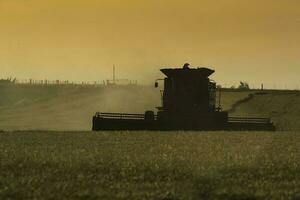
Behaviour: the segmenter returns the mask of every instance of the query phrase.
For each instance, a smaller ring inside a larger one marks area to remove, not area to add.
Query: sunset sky
[[[188,61],[192,66],[209,66],[215,69],[216,73],[213,77],[217,82],[229,84],[243,80],[258,84],[262,82],[281,85],[286,84],[293,88],[300,83],[300,0],[295,0],[0,0],[0,77],[13,76],[22,79],[32,78],[37,79],[61,79],[91,81],[107,79],[111,77],[112,66],[116,65],[118,78],[136,79],[148,83],[161,76],[157,69],[164,67],[181,66]]]

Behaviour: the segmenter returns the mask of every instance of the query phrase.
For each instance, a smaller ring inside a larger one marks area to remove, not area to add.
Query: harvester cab
[[[217,128],[218,127],[225,127],[227,122],[228,114],[225,112],[218,112],[216,108],[216,83],[210,80],[209,78],[214,72],[214,70],[206,68],[190,68],[188,63],[181,68],[175,68],[162,69],[161,71],[166,77],[164,80],[164,85],[162,106],[158,108],[157,119],[166,123],[175,123],[187,128],[192,128],[201,125],[205,129],[211,127]]]
[[[208,78],[214,71],[210,69],[206,68],[191,69],[187,68],[180,69],[162,69],[161,71],[167,76],[164,80],[164,86],[163,101],[162,110],[167,111],[178,113],[185,113],[196,112],[201,113],[214,112],[216,103],[216,84]]]

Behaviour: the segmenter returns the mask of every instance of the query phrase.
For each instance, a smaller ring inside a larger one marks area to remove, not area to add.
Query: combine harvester
[[[221,107],[216,105],[217,97],[217,90],[216,83],[210,80],[209,77],[215,71],[207,68],[189,68],[189,64],[185,64],[183,68],[179,68],[161,69],[161,72],[166,75],[166,78],[157,80],[164,80],[164,89],[162,92],[162,107],[158,107],[157,115],[152,111],[147,111],[143,114],[111,113],[105,113],[97,112],[93,118],[93,131],[110,130],[155,130],[159,131],[178,130],[226,130],[239,131],[243,130],[260,131],[275,131],[275,127],[269,118],[251,118],[229,117],[227,112],[221,111]],[[158,88],[158,81],[154,84]]]

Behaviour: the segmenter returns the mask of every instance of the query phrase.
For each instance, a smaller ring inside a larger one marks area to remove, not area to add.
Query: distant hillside
[[[30,86],[14,85],[0,86],[0,87],[0,129],[7,130],[90,130],[92,117],[96,111],[109,112],[143,113],[147,110],[153,110],[161,104],[160,90],[149,86],[130,86],[108,87],[92,87],[70,86]],[[255,91],[223,91],[221,97],[222,109],[231,111],[231,115],[254,116],[261,116],[272,117],[280,129],[287,130],[300,130],[300,126],[297,122],[297,112],[299,113],[300,104],[299,93],[288,93],[272,92],[262,95],[254,95]],[[254,94],[250,99],[248,94]]]
[[[258,93],[254,94],[249,97],[246,97],[247,101],[243,102],[233,108],[231,114],[244,116],[248,115],[270,117],[275,124],[278,130],[300,130],[300,91],[290,91],[282,92],[284,91],[279,92],[273,91],[274,92]]]

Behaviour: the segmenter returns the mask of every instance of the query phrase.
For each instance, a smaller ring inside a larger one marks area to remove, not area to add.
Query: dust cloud
[[[8,88],[4,87],[0,88],[1,93],[5,96],[0,103],[0,120],[1,122],[0,129],[7,130],[91,130],[92,116],[98,111],[105,112],[143,113],[147,110],[155,110],[155,107],[160,106],[160,91],[148,86],[138,86],[102,87],[63,87],[22,87],[12,87]]]

